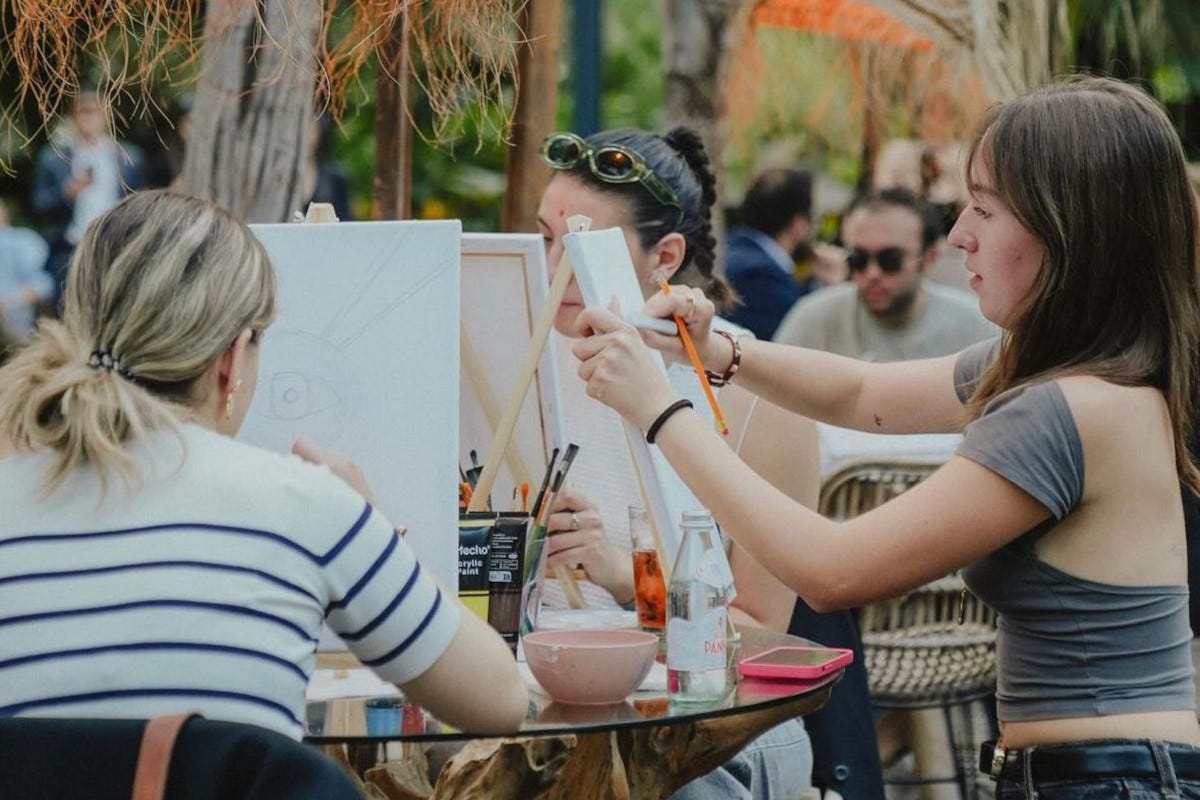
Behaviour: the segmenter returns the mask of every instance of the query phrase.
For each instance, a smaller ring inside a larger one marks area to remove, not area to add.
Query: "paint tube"
[[[487,574],[488,596],[488,608],[487,621],[508,643],[515,657],[520,624],[526,538],[531,518],[529,514],[513,513],[502,513],[497,516],[488,536]]]

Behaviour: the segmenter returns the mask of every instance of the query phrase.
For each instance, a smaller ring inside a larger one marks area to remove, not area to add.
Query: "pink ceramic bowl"
[[[595,705],[621,702],[640,685],[651,669],[658,647],[658,638],[653,634],[631,629],[563,629],[538,631],[524,636],[522,642],[528,666],[539,683],[554,700],[562,703]]]

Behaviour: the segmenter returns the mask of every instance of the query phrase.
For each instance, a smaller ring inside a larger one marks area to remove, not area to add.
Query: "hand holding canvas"
[[[645,431],[664,408],[679,398],[660,368],[651,357],[651,352],[637,330],[612,311],[592,307],[580,312],[580,323],[590,328],[594,334],[575,343],[571,350],[581,362],[577,375],[587,383],[587,394],[612,408]],[[649,334],[662,339],[670,338],[657,334]]]

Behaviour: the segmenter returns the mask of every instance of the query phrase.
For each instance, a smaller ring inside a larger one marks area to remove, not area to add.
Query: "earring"
[[[231,420],[233,411],[233,401],[235,393],[237,392],[241,385],[241,380],[239,377],[235,382],[232,390],[226,396],[224,412],[225,412],[225,420]]]

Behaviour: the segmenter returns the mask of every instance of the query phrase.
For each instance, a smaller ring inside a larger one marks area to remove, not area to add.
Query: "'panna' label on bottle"
[[[668,619],[666,631],[667,653],[667,665],[670,670],[697,671],[726,668],[727,637],[726,622],[727,610],[722,606],[716,606],[697,618],[691,620],[675,617]]]

